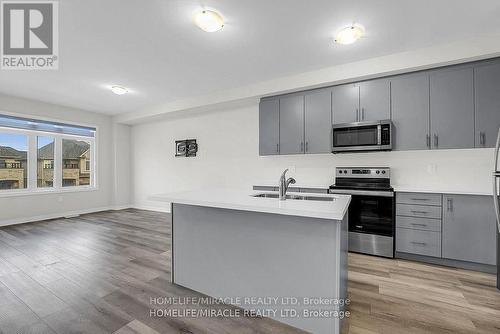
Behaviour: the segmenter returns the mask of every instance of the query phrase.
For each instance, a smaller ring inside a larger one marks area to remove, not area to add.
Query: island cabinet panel
[[[291,305],[285,302],[287,297],[294,297],[301,301],[305,298],[318,297],[334,300],[341,300],[347,298],[347,253],[348,247],[347,215],[341,220],[329,220],[306,217],[181,204],[173,203],[172,211],[172,282],[215,298],[241,297],[240,301],[229,302],[241,308],[265,312],[270,306],[246,301],[244,297],[265,298],[276,298],[277,302],[271,306],[277,313],[265,315],[276,320],[315,334],[340,334],[341,323],[338,317],[288,317],[281,310],[290,309]],[[312,307],[301,303],[291,307],[301,314]],[[342,306],[330,304],[320,306],[325,311],[343,310]]]
[[[443,258],[493,265],[496,265],[496,220],[492,198],[488,196],[458,195],[443,195]]]
[[[331,144],[332,117],[331,96],[331,90],[329,89],[309,92],[305,96],[305,124],[304,128],[305,132],[305,153],[329,153],[332,151]]]
[[[391,105],[392,111],[393,131],[393,150],[417,150],[430,149],[429,94],[429,78],[428,74],[412,74],[394,78],[391,82],[391,97],[392,101]]]
[[[304,153],[305,149],[304,136],[304,95],[293,95],[280,98],[279,127],[279,140],[280,154],[295,154]]]
[[[500,128],[500,63],[491,63],[481,64],[476,67],[474,75],[475,81],[475,146],[480,148],[483,147],[495,147],[499,126]]]
[[[259,155],[263,156],[268,155],[279,155],[279,99],[270,99],[268,100],[261,100],[259,107]]]
[[[430,73],[430,111],[431,119],[430,123],[431,127],[431,147],[435,149],[474,148],[474,102],[473,79],[473,67],[458,67],[441,69]]]
[[[333,123],[336,124],[348,123],[357,122],[359,118],[359,84],[347,84],[334,87],[332,93],[333,106],[332,110],[333,118]]]
[[[377,79],[359,83],[360,109],[358,121],[374,121],[390,119],[390,80],[386,79]]]

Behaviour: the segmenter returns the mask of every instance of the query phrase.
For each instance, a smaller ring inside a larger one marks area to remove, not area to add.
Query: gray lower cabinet
[[[442,247],[444,258],[485,264],[496,265],[496,221],[492,198],[488,196],[458,195],[443,195],[443,215],[442,232],[443,236]]]
[[[305,135],[305,153],[328,153],[332,152],[331,141],[332,120],[331,89],[314,91],[313,91],[305,95],[305,123],[304,127]]]
[[[429,77],[426,73],[403,76],[394,78],[391,82],[391,97],[392,119],[394,127],[393,140],[393,150],[417,150],[430,149],[430,140],[429,133],[430,129],[429,118]]]
[[[359,118],[359,86],[356,84],[348,84],[344,85],[333,87],[332,92],[332,103],[333,123],[336,124],[348,123],[357,122]]]
[[[396,234],[397,238],[396,243],[396,251],[399,252],[422,255],[436,257],[441,257],[441,232],[428,231],[403,228],[396,228]]]
[[[431,141],[431,147],[435,149],[470,148],[474,148],[474,102],[473,79],[473,67],[456,67],[437,70],[430,73],[430,109]]]
[[[358,119],[358,121],[373,121],[389,119],[391,118],[390,110],[391,88],[389,79],[380,79],[374,80],[359,83],[360,109]]]
[[[263,156],[268,155],[279,155],[279,99],[275,99],[261,100],[259,107],[259,155]]]
[[[279,127],[279,142],[280,154],[295,154],[304,153],[305,149],[304,136],[304,95],[292,95],[280,98]]]
[[[475,147],[494,147],[500,125],[500,62],[479,65],[474,69],[475,89]]]

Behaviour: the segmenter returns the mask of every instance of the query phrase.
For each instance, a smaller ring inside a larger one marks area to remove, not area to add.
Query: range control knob
[[[347,174],[347,170],[344,170],[344,174]]]
[[[387,172],[384,170],[383,169],[382,174],[385,174]]]
[[[342,170],[339,170],[339,174],[342,174],[343,173]]]
[[[380,174],[380,171],[378,170],[377,169],[376,174]]]

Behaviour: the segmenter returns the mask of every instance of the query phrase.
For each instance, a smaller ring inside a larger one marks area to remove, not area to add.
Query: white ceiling
[[[204,1],[178,0],[60,0],[60,62],[58,71],[0,71],[0,92],[110,114],[117,114],[149,108],[161,104],[243,86],[279,77],[374,57],[500,32],[500,2],[496,0],[471,1],[467,0],[366,0],[350,1],[328,0],[211,0]],[[192,24],[192,15],[203,6],[219,10],[227,23],[223,30],[215,33],[205,33]],[[337,28],[354,22],[364,24],[367,36],[357,43],[349,46],[334,45],[331,38]],[[104,87],[111,84],[120,84],[131,88],[131,95],[116,96]]]

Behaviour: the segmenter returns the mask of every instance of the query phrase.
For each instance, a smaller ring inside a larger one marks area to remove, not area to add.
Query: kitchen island
[[[172,216],[172,282],[212,297],[223,299],[245,311],[244,315],[262,315],[316,334],[339,333],[347,294],[347,245],[348,239],[347,212],[351,196],[343,195],[296,194],[284,201],[274,198],[275,193],[215,190],[204,192],[199,191],[157,195],[151,199],[170,203]]]

